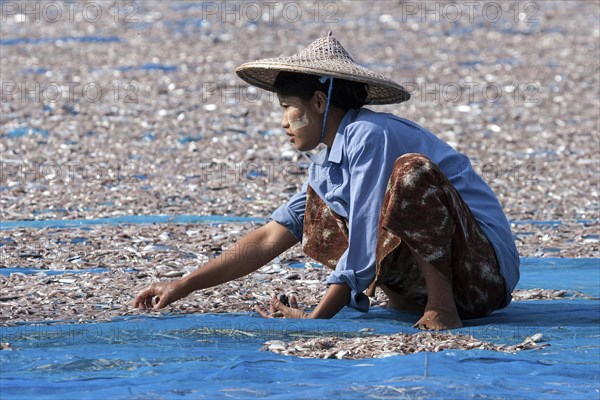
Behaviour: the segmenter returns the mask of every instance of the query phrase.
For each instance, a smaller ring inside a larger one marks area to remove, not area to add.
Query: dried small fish
[[[180,61],[175,76],[169,68],[111,71],[115,59],[127,59],[126,65],[147,65],[147,52],[124,54],[122,43],[139,43],[136,30],[122,30],[119,24],[102,24],[103,34],[120,38],[123,42],[103,44],[103,51],[112,55],[98,70],[98,51],[74,51],[72,46],[34,46],[16,43],[6,55],[6,65],[53,65],[57,56],[62,64],[44,74],[27,73],[27,78],[35,81],[51,75],[55,81],[65,80],[64,71],[77,71],[78,82],[95,82],[116,101],[71,101],[67,108],[50,101],[37,108],[15,96],[3,111],[0,151],[3,163],[0,206],[0,221],[51,220],[88,220],[100,218],[190,214],[265,217],[301,188],[309,167],[275,122],[276,102],[249,99],[223,100],[223,91],[202,92],[201,102],[190,98],[180,82],[193,82],[198,68],[188,62],[198,36],[173,32],[182,26],[159,22],[174,20],[173,10],[167,3],[153,2],[153,37],[162,44],[161,58]],[[461,38],[461,46],[451,46],[452,54],[430,53],[427,40],[448,36],[432,25],[426,33],[412,29],[402,33],[407,40],[387,43],[392,54],[404,54],[403,42],[415,43],[411,57],[430,61],[414,64],[413,76],[464,76],[465,64],[483,37],[497,44],[486,55],[499,62],[481,63],[469,71],[475,82],[512,82],[517,75],[525,82],[550,82],[547,91],[533,85],[501,87],[502,100],[490,108],[486,98],[462,99],[441,110],[436,100],[403,110],[404,116],[416,121],[428,114],[427,127],[477,161],[472,166],[491,186],[505,208],[521,256],[599,258],[598,188],[589,182],[597,182],[599,143],[579,132],[593,132],[597,124],[597,81],[588,79],[577,83],[580,90],[561,90],[589,64],[593,52],[578,52],[563,46],[547,46],[543,55],[529,50],[551,37],[578,37],[578,48],[597,49],[597,36],[579,33],[597,29],[569,15],[597,15],[595,2],[564,3],[562,7],[541,7],[536,17],[544,21],[545,29],[527,30],[516,43],[514,35],[500,34],[493,24],[474,25],[472,33]],[[106,269],[104,273],[52,278],[30,274],[15,274],[0,278],[4,289],[0,314],[1,324],[56,319],[69,320],[74,304],[81,308],[81,321],[135,314],[136,310],[93,309],[93,304],[110,304],[102,295],[109,292],[114,304],[130,304],[134,292],[153,281],[193,270],[230,247],[234,239],[254,229],[257,223],[202,224],[172,223],[101,225],[67,228],[18,228],[1,231],[0,267],[21,267],[45,270]],[[299,304],[311,308],[321,296],[328,270],[314,268],[296,245],[258,274],[188,296],[190,301],[169,307],[172,313],[249,311],[256,301],[268,303],[271,291],[289,293],[296,288]],[[223,51],[224,40],[202,40],[204,58],[201,63],[204,82],[225,82],[236,78],[232,67],[255,57],[255,49],[271,45],[272,35],[255,35],[255,24],[222,24],[206,33],[218,38],[256,36],[257,46],[250,48],[241,41],[226,41],[233,51]],[[67,24],[20,24],[19,35],[60,37],[87,29],[83,20]],[[593,299],[590,295],[564,288],[515,291],[514,300]],[[385,3],[338,2],[336,12],[346,20],[387,14]],[[2,82],[22,82],[25,71],[19,68],[2,68]],[[113,73],[135,79],[135,87],[115,89]],[[374,24],[371,36],[377,41],[395,28],[389,24]],[[537,99],[550,110],[542,119],[538,108],[522,104]],[[298,39],[311,34],[311,24],[298,24]],[[307,267],[290,269],[285,264],[291,259]],[[366,43],[356,42],[354,52],[367,51]],[[380,292],[370,304],[379,305],[386,299]]]
[[[590,296],[578,291],[547,289],[533,288],[535,289],[515,289],[512,294],[514,301],[533,300],[554,300],[568,298],[583,298],[591,300],[597,300],[597,298]]]
[[[0,350],[13,350],[13,348],[10,343],[0,343]]]
[[[531,336],[521,343],[513,346],[499,345],[479,340],[469,335],[425,332],[421,332],[414,334],[405,334],[381,335],[351,338],[331,337],[323,337],[312,339],[303,339],[290,342],[274,341],[266,341],[261,349],[285,355],[289,355],[304,358],[327,358],[348,359],[379,358],[423,352],[437,352],[452,349],[468,350],[473,349],[482,349],[503,352],[514,352],[529,349],[537,349],[548,345],[538,345],[537,343],[541,338],[541,333]]]
[[[280,273],[283,271],[280,265],[274,264],[270,264],[272,265],[267,265],[259,269],[258,272],[266,274],[273,274]]]
[[[170,271],[163,274],[161,275],[168,278],[179,277],[184,275],[186,273],[182,271]]]

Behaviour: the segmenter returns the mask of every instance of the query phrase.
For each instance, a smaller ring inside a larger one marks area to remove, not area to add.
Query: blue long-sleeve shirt
[[[310,156],[309,177],[300,192],[291,197],[288,203],[281,206],[271,215],[271,219],[287,227],[301,241],[308,183],[330,208],[348,221],[349,245],[327,280],[327,284],[346,283],[352,289],[349,306],[360,311],[368,311],[369,303],[367,296],[362,293],[374,279],[378,221],[382,202],[395,160],[403,154],[418,153],[426,156],[436,163],[452,183],[468,206],[493,247],[500,267],[500,271],[506,282],[507,293],[505,307],[511,301],[510,294],[517,284],[519,277],[519,259],[509,224],[495,195],[482,178],[474,172],[470,160],[430,132],[410,121],[385,113],[379,113],[363,108],[359,110],[349,110],[340,123],[332,147],[323,150],[315,156]]]

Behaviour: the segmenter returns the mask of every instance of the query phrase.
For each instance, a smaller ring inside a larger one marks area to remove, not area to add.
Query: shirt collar
[[[316,154],[306,153],[305,154],[312,162],[319,165],[323,165],[326,160],[330,162],[338,164],[341,162],[344,145],[344,132],[347,125],[354,121],[359,111],[355,109],[349,109],[344,116],[339,124],[335,138],[331,148],[325,148]]]
[[[329,150],[328,148],[325,148],[315,154],[313,153],[305,152],[304,155],[313,163],[322,166],[327,158],[327,154]]]

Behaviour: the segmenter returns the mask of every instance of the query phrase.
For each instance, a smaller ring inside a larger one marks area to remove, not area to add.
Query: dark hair
[[[285,71],[280,71],[273,85],[278,93],[287,96],[296,96],[304,100],[308,100],[314,95],[315,91],[322,91],[327,95],[329,87],[329,79],[322,84],[319,80],[319,76]],[[366,104],[367,91],[365,83],[358,82],[334,78],[331,97],[330,104],[341,108],[345,111],[349,109],[357,109]]]

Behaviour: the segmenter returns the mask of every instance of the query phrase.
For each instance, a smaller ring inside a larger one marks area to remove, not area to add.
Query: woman
[[[323,142],[327,148],[310,157],[309,177],[302,190],[272,214],[270,222],[242,238],[228,255],[222,255],[182,279],[152,284],[137,296],[133,305],[142,308],[162,308],[196,290],[220,284],[253,272],[287,249],[300,241],[306,254],[334,270],[327,280],[328,289],[316,308],[310,314],[299,310],[293,298],[291,308],[274,297],[269,311],[291,318],[330,318],[346,305],[367,312],[370,303],[363,291],[372,296],[379,285],[388,296],[387,307],[422,313],[415,326],[422,329],[442,330],[462,327],[461,318],[481,317],[508,304],[519,277],[519,260],[508,222],[497,199],[489,187],[473,170],[469,159],[420,126],[390,114],[378,113],[362,107],[366,104],[402,103],[410,97],[403,87],[357,64],[330,33],[294,56],[255,61],[238,67],[236,73],[248,83],[277,93],[283,112],[282,126],[298,151],[310,151]],[[256,257],[242,258],[251,245]],[[257,307],[261,315],[268,317],[268,313]]]

